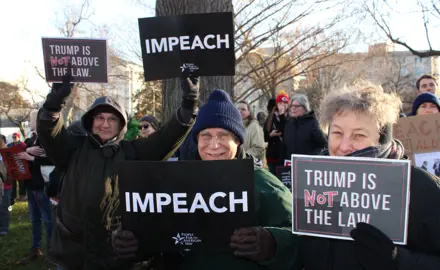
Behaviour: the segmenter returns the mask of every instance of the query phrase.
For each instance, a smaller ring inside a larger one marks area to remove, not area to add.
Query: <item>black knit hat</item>
[[[150,123],[153,128],[157,131],[160,127],[160,123],[159,120],[152,115],[146,115],[142,117],[139,121],[140,122],[145,121]]]

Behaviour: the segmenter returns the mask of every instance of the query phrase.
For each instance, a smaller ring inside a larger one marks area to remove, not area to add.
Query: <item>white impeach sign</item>
[[[139,240],[147,245],[140,247],[146,252],[174,252],[189,249],[200,249],[214,251],[228,251],[230,238],[235,228],[254,226],[256,221],[254,195],[253,160],[230,160],[228,161],[200,161],[160,162],[126,161],[121,164],[119,175],[120,212],[122,216],[122,223],[124,228],[133,231]]]
[[[410,160],[402,160],[380,159],[352,157],[335,157],[292,155],[292,168],[293,214],[293,227],[292,232],[296,234],[351,240],[350,231],[355,228],[358,222],[363,222],[371,224],[381,230],[396,244],[406,244],[409,200],[410,172]]]
[[[169,16],[146,18],[139,19],[139,26],[145,81],[166,79],[179,77],[181,73],[181,68],[185,65],[195,65],[199,67],[198,75],[203,76],[230,76],[235,75],[235,61],[234,40],[233,15],[230,11],[223,13],[193,14],[174,16]]]

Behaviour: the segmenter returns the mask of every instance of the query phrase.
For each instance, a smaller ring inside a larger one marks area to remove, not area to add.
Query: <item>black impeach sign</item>
[[[235,69],[234,34],[233,25],[233,15],[229,12],[224,13],[193,14],[174,16],[170,16],[146,18],[139,19],[139,26],[145,81],[158,80],[179,77],[181,72],[181,67],[188,64],[190,65],[194,64],[199,67],[198,75],[205,76],[220,76],[235,75]]]
[[[253,165],[253,160],[230,160],[228,161],[196,161],[164,162],[128,161],[121,164],[119,176],[119,183],[123,228],[132,231],[140,241],[142,250],[152,252],[169,252],[203,248],[206,251],[228,251],[231,236],[235,228],[251,226],[255,225],[255,220]]]
[[[71,72],[74,82],[95,83],[107,83],[108,79],[107,72],[107,45],[106,40],[98,39],[82,39],[60,38],[42,38],[45,72],[47,82],[61,82],[64,75],[69,71]]]
[[[359,221],[371,224],[381,230],[396,244],[406,244],[407,238],[408,209],[409,205],[409,170],[410,162],[406,160],[378,159],[354,157],[335,157],[313,156],[292,155],[293,201],[293,233],[340,239],[351,239],[350,232]]]

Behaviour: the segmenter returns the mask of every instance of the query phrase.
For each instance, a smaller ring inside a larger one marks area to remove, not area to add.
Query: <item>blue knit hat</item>
[[[440,101],[438,97],[433,94],[429,92],[425,92],[417,96],[417,97],[413,103],[412,111],[412,115],[417,115],[417,111],[418,109],[423,103],[428,102],[435,104],[438,108],[440,112]]]
[[[192,130],[191,135],[194,141],[197,141],[197,135],[203,130],[209,128],[221,128],[229,131],[235,135],[239,140],[242,145],[245,137],[245,130],[240,113],[232,102],[228,93],[222,90],[214,90],[210,95],[207,103],[200,108],[196,121]]]

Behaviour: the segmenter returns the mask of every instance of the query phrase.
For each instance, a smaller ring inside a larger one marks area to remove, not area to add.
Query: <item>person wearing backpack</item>
[[[132,261],[120,260],[112,250],[110,243],[111,232],[113,228],[120,226],[120,219],[116,214],[119,204],[118,173],[118,164],[125,160],[165,160],[172,155],[184,139],[194,123],[198,109],[197,105],[199,93],[198,78],[193,76],[186,69],[182,71],[181,86],[183,92],[181,106],[170,120],[151,136],[131,141],[123,140],[127,123],[127,115],[124,107],[111,97],[99,97],[82,117],[82,125],[88,136],[76,136],[69,134],[63,126],[60,112],[72,89],[71,76],[67,75],[63,78],[63,83],[54,83],[51,91],[38,115],[37,133],[48,157],[53,160],[57,169],[64,173],[60,196],[55,218],[55,224],[48,259],[64,269],[91,269],[95,270],[106,269],[131,269]]]

